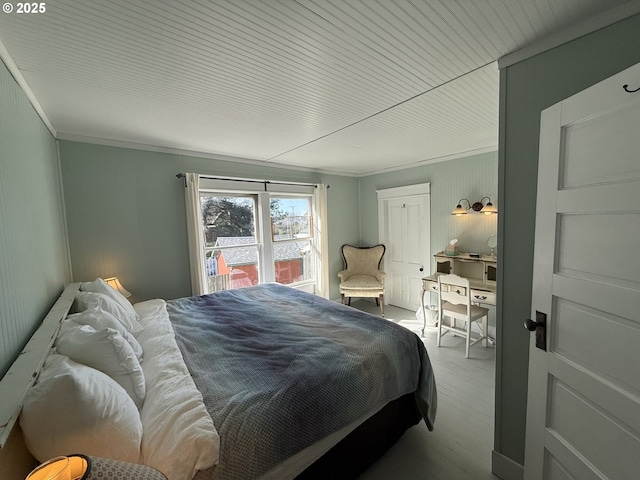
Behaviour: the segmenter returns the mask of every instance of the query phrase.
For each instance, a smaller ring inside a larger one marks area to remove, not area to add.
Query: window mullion
[[[262,192],[258,194],[259,218],[258,227],[261,246],[259,249],[260,267],[262,282],[275,282],[275,273],[273,249],[271,230],[270,197],[268,192]]]

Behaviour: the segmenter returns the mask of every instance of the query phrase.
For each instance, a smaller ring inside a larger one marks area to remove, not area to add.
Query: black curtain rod
[[[276,185],[282,185],[305,186],[312,186],[317,189],[317,184],[293,183],[263,180],[256,180],[231,178],[217,177],[210,176],[200,175],[201,178],[216,180],[231,181],[239,182],[256,183],[263,184],[266,192],[267,185],[271,184]],[[186,178],[185,173],[180,173],[176,174],[176,178]],[[331,188],[328,184],[326,188]],[[185,188],[186,186],[186,179],[185,181]]]

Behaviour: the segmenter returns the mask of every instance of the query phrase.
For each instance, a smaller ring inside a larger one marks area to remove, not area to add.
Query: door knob
[[[525,320],[524,325],[526,329],[532,332],[535,331],[538,326],[543,327],[544,327],[544,323],[533,321],[532,319],[529,319]]]
[[[542,312],[536,311],[536,320],[528,319],[524,321],[524,327],[531,332],[535,332],[536,347],[546,351],[546,325],[547,315]]]
[[[420,272],[423,272],[424,270],[425,269],[421,266],[419,269]]]

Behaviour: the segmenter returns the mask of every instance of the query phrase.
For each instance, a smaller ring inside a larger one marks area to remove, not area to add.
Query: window
[[[312,225],[311,214],[311,197],[295,197],[273,196],[270,199],[270,215],[273,246],[273,256],[275,276],[275,281],[284,284],[292,284],[305,281],[314,280],[313,264],[311,258]]]
[[[267,182],[210,179],[198,178],[197,211],[193,213],[193,192],[187,192],[188,214],[190,232],[190,254],[195,295],[269,282],[276,282],[316,292],[320,289],[321,277],[327,273],[322,267],[321,253],[323,240],[319,229],[314,227],[314,222],[322,222],[315,204],[316,193],[313,185],[285,184],[274,184]],[[200,265],[196,268],[200,273],[193,275],[194,259]]]
[[[260,282],[258,263],[258,248],[259,244],[256,237],[256,214],[257,200],[255,196],[233,195],[218,195],[214,193],[200,193],[201,216],[203,225],[203,249],[207,282],[207,293],[233,288],[254,285]]]

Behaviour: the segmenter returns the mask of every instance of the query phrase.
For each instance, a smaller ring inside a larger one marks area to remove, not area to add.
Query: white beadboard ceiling
[[[0,14],[0,36],[7,64],[14,63],[59,138],[192,152],[351,175],[360,175],[497,149],[498,121],[498,58],[630,1],[624,0],[218,0],[57,0],[47,1],[45,14]]]

